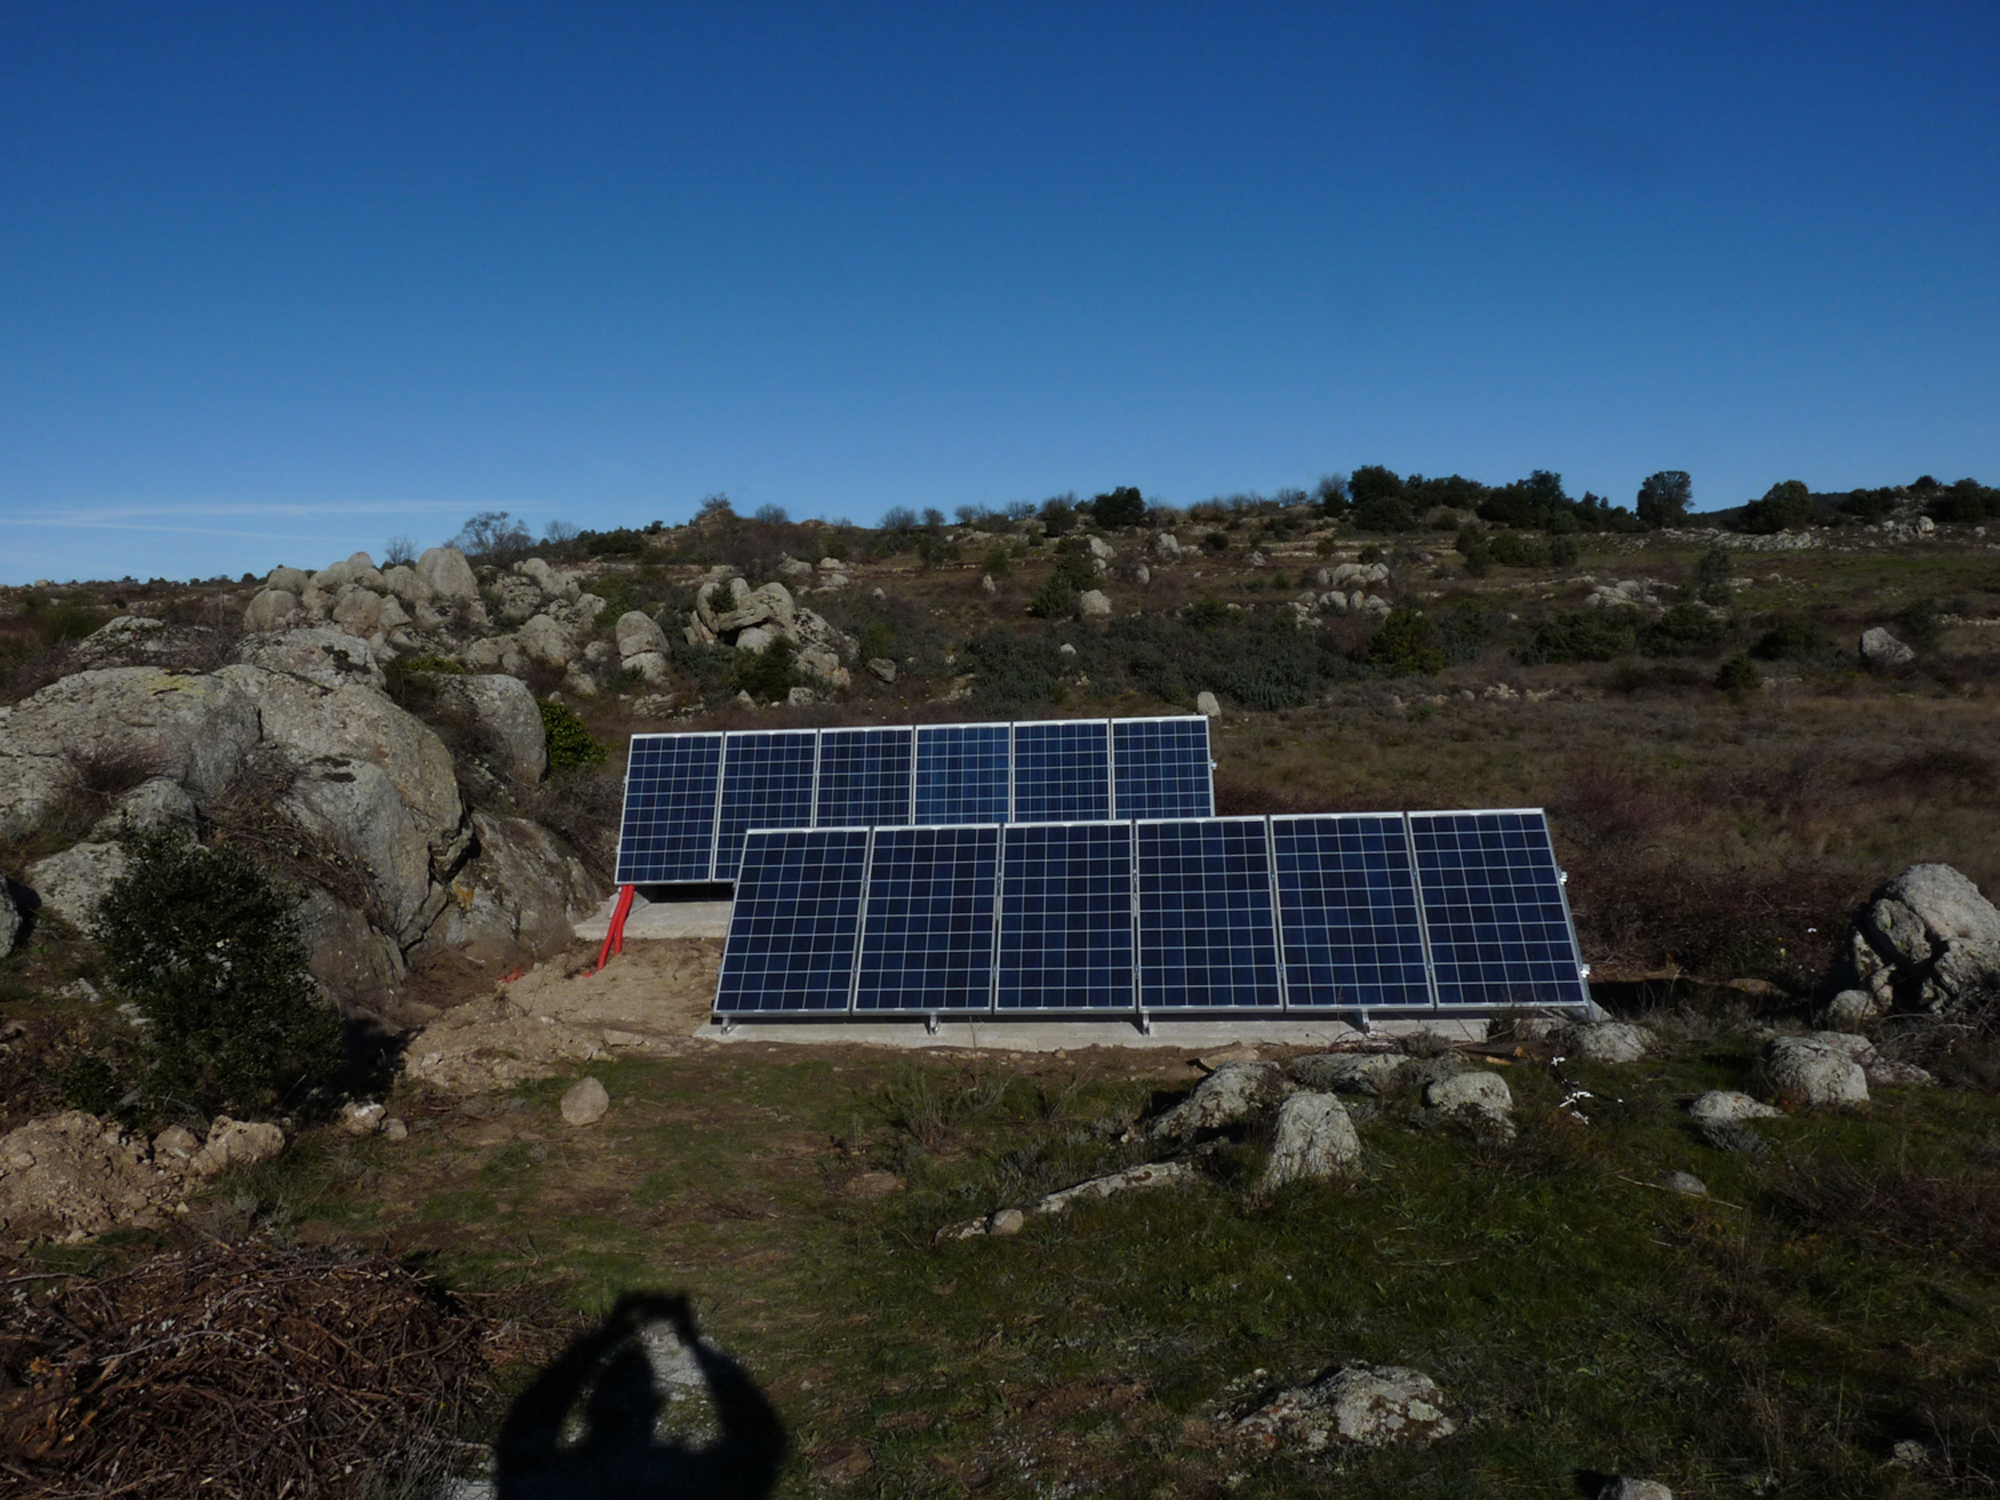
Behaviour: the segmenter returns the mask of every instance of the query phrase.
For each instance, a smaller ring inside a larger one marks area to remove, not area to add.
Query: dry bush
[[[384,931],[393,926],[364,865],[326,831],[295,815],[284,805],[299,770],[281,747],[261,743],[206,810],[211,844],[243,848],[286,883],[301,887],[322,889]]]

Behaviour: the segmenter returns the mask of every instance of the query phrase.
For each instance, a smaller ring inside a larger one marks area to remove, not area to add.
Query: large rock
[[[303,612],[299,595],[282,589],[266,588],[254,596],[244,615],[243,627],[246,632],[255,633],[284,629],[299,618]]]
[[[1078,595],[1077,610],[1079,617],[1084,619],[1109,617],[1113,611],[1112,601],[1102,591],[1093,589],[1084,591]]]
[[[445,901],[441,887],[467,848],[470,837],[449,752],[435,732],[372,688],[353,684],[334,689],[236,664],[218,674],[258,707],[265,739],[282,750],[297,773],[281,802],[305,827],[320,830],[376,898],[386,928],[405,948],[419,940]]]
[[[1336,1370],[1310,1385],[1283,1391],[1271,1403],[1237,1423],[1234,1434],[1240,1439],[1269,1450],[1317,1453],[1342,1445],[1381,1447],[1394,1443],[1432,1444],[1457,1432],[1459,1423],[1437,1386],[1426,1374],[1406,1367],[1355,1364]]]
[[[364,586],[353,584],[341,590],[336,597],[330,615],[335,624],[352,635],[364,638],[377,634],[383,626],[384,595]]]
[[[1155,1120],[1151,1133],[1156,1137],[1185,1139],[1224,1128],[1253,1117],[1278,1099],[1285,1089],[1284,1071],[1276,1064],[1261,1062],[1225,1063],[1202,1081],[1188,1098]]]
[[[1972,882],[1947,864],[1913,864],[1882,888],[1857,922],[1850,946],[1856,976],[1880,1004],[1934,1013],[1951,1013],[1990,1007],[2000,996],[2000,913]]]
[[[194,801],[180,785],[162,776],[148,780],[119,797],[112,809],[92,827],[87,841],[100,843],[115,842],[127,828],[138,830],[173,823],[192,825],[198,816]]]
[[[299,929],[308,949],[308,970],[342,1011],[379,1010],[392,1000],[408,975],[401,948],[360,913],[327,892],[316,888],[307,890],[298,913]]]
[[[577,654],[576,644],[569,630],[545,612],[530,617],[515,633],[520,645],[530,656],[547,665],[555,667],[567,666]]]
[[[511,962],[524,957],[545,957],[566,947],[574,938],[574,923],[595,910],[598,893],[580,862],[565,853],[548,831],[531,822],[476,812],[473,816],[475,855],[453,876],[447,901],[426,939],[427,949],[449,948],[486,962]]]
[[[435,679],[437,701],[444,711],[462,715],[474,751],[520,788],[532,786],[541,780],[547,769],[547,737],[539,706],[527,685],[512,675],[498,674],[439,675]]]
[[[566,1091],[561,1102],[561,1112],[566,1122],[573,1126],[580,1127],[596,1123],[607,1112],[609,1104],[608,1092],[601,1081],[593,1077],[585,1077]]]
[[[289,674],[330,689],[356,682],[380,689],[387,681],[369,641],[349,631],[319,625],[245,640],[236,653],[238,661],[271,672]]]
[[[231,683],[216,676],[175,674],[143,666],[84,671],[62,679],[11,708],[0,708],[0,838],[20,837],[34,830],[68,793],[75,761],[113,762],[180,783],[199,803],[211,798],[234,777],[260,736],[257,706]]]
[[[1890,669],[1904,665],[1914,660],[1917,653],[1885,628],[1877,626],[1864,631],[1860,639],[1859,649],[1861,658],[1866,665],[1879,669]]]
[[[1175,535],[1169,532],[1159,532],[1152,538],[1151,549],[1156,558],[1163,561],[1178,561],[1182,554],[1182,548]]]
[[[1360,1139],[1344,1107],[1332,1094],[1300,1092],[1287,1097],[1277,1108],[1273,1145],[1259,1188],[1267,1193],[1297,1180],[1323,1180],[1342,1175],[1360,1156]]]
[[[265,588],[288,592],[295,596],[301,595],[309,585],[310,577],[304,570],[286,566],[280,566],[271,570],[265,581]]]
[[[382,585],[385,590],[412,610],[432,603],[432,591],[419,573],[412,566],[397,564],[382,571]]]
[[[53,912],[78,930],[88,932],[94,923],[97,907],[112,885],[124,874],[128,862],[122,845],[113,842],[81,843],[29,865],[24,872],[29,888],[34,891],[43,910]]]
[[[426,550],[417,560],[415,571],[430,594],[432,601],[444,605],[473,603],[478,597],[477,579],[463,554],[454,547],[436,547]]]
[[[26,924],[26,918],[16,898],[12,884],[4,875],[0,875],[0,959],[14,952]]]
[[[622,615],[616,623],[614,634],[620,657],[626,659],[648,653],[666,654],[668,646],[664,632],[651,616],[640,610],[633,610]]]
[[[1782,1098],[1804,1107],[1832,1107],[1868,1103],[1868,1087],[1864,1068],[1843,1046],[1816,1035],[1776,1038],[1766,1046],[1762,1063],[1774,1091]]]
[[[1689,1106],[1690,1115],[1699,1123],[1720,1122],[1732,1123],[1750,1119],[1783,1117],[1783,1110],[1760,1102],[1750,1095],[1736,1091],[1711,1090],[1697,1097]]]

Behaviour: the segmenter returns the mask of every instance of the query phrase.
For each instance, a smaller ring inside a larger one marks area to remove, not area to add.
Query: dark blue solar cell
[[[1133,961],[1133,887],[1130,825],[1101,823],[1073,825],[1010,825],[1003,832],[998,1007],[1003,1011],[1132,1009],[1135,1004]]]
[[[1434,1002],[1426,974],[1424,946],[1408,837],[1401,814],[1273,817],[1272,827],[1288,1004],[1291,1009],[1430,1009]]]
[[[1282,1003],[1265,821],[1259,817],[1140,823],[1137,828],[1140,1007],[1145,1008],[1258,1008],[1278,1011]]]
[[[719,1015],[846,1012],[849,1006],[862,901],[868,834],[866,829],[756,830],[745,840],[714,1009]]]
[[[615,880],[619,884],[704,881],[709,880],[715,831],[722,738],[720,734],[634,735],[630,747]]]
[[[825,730],[821,731],[814,822],[816,826],[908,825],[911,820],[912,764],[912,729],[905,727]]]
[[[1110,818],[1109,727],[1101,720],[1019,723],[1013,726],[1013,822],[1048,822],[1102,820]]]
[[[714,879],[734,881],[745,832],[752,828],[799,828],[811,825],[818,731],[730,732],[724,746]]]
[[[878,829],[871,854],[855,1004],[856,1011],[985,1011],[991,1006],[1000,828],[990,826]]]
[[[1214,810],[1208,719],[1203,716],[1156,719],[1122,719],[1112,721],[1112,757],[1116,818],[1172,819],[1212,817]]]
[[[921,825],[976,823],[1003,823],[1009,820],[1010,725],[1003,723],[917,727],[914,822]]]
[[[1545,818],[1539,810],[1410,814],[1410,825],[1439,1002],[1443,1006],[1495,1009],[1526,1005],[1580,1006],[1589,1002],[1566,901]]]

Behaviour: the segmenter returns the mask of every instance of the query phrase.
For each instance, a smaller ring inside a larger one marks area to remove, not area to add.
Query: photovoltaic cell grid
[[[916,730],[917,763],[913,823],[922,825],[1008,822],[1011,763],[1011,726],[1005,723],[968,725],[922,726]]]
[[[819,735],[816,731],[772,731],[729,734],[724,750],[723,785],[718,814],[713,880],[735,880],[745,832],[752,828],[805,828],[813,824],[814,780]]]
[[[1566,902],[1544,816],[1539,810],[1411,814],[1409,823],[1440,1007],[1498,1008],[1513,1005],[1581,1005],[1587,1001]]]
[[[826,730],[820,733],[816,804],[812,822],[817,826],[908,824],[911,818],[913,730],[909,727]]]
[[[1214,813],[1208,719],[1204,717],[1158,719],[1124,719],[1111,721],[1114,814],[1119,819],[1206,818]]]
[[[1047,823],[1106,820],[1111,816],[1109,738],[1106,721],[1054,721],[1013,725],[1013,806],[1012,823]]]
[[[795,731],[644,735],[632,738],[618,865],[620,885],[733,879],[742,832],[752,826],[890,826],[1102,819],[1207,816],[1214,810],[1207,719],[1186,717],[1018,725],[1028,765],[1016,789],[1016,726],[1005,723]]]
[[[1392,815],[1274,817],[1271,821],[1288,998],[1293,1009],[1425,1009],[1431,1002],[1410,844],[1404,817]]]
[[[730,931],[718,984],[716,1011],[729,1013],[804,1013],[845,1012],[849,1005],[869,838],[867,829],[758,831],[746,841]]]
[[[710,872],[723,737],[719,734],[634,737],[631,748],[619,845],[617,883],[706,881]]]
[[[1169,1010],[1243,1013],[1468,1010],[1531,1004],[1579,1009],[1589,1003],[1544,816],[1521,812],[1301,816],[1073,824],[754,832],[750,837],[716,1005],[718,1014],[844,1012],[837,967],[849,964],[852,1013],[1096,1013]]]
[[[1127,823],[1011,824],[1004,829],[999,928],[1000,975],[996,990],[997,1008],[1002,1012],[1130,1009],[1134,1006],[1131,829]]]
[[[1262,818],[1229,818],[1137,824],[1139,989],[1145,1008],[1280,1009],[1282,1003],[1266,824]]]
[[[855,1005],[860,1012],[985,1010],[990,1006],[995,942],[995,900],[1000,850],[998,826],[878,829],[872,850],[862,930]]]

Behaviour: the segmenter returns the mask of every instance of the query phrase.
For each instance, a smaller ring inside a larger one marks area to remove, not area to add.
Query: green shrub
[[[1493,552],[1486,533],[1479,527],[1468,524],[1459,528],[1455,543],[1456,549],[1464,559],[1464,572],[1472,577],[1483,577],[1489,572],[1493,561]]]
[[[1733,695],[1756,689],[1762,682],[1761,675],[1747,653],[1738,652],[1724,661],[1714,679],[1716,688]]]
[[[1563,534],[1552,537],[1549,546],[1549,561],[1554,567],[1574,567],[1580,559],[1580,546],[1574,535]]]
[[[789,638],[778,636],[761,652],[737,651],[738,663],[736,682],[739,689],[759,701],[782,701],[800,680],[796,665],[796,648]]]
[[[1762,661],[1807,660],[1826,656],[1836,648],[1833,638],[1823,627],[1807,616],[1783,616],[1762,633],[1750,649],[1749,656]]]
[[[549,770],[553,771],[572,766],[586,766],[605,762],[607,749],[591,735],[583,720],[567,705],[547,699],[538,701],[545,732]]]
[[[1366,662],[1392,676],[1429,675],[1444,669],[1445,659],[1435,623],[1421,612],[1399,604],[1390,612],[1369,642],[1365,655]]]
[[[1683,597],[1703,603],[1718,606],[1727,604],[1734,593],[1730,582],[1733,571],[1733,558],[1728,550],[1720,547],[1710,547],[1698,559],[1689,582],[1683,589]]]
[[[1355,505],[1351,513],[1351,520],[1356,528],[1363,531],[1396,533],[1413,531],[1419,528],[1419,518],[1406,499],[1392,496],[1384,496]]]
[[[1941,641],[1943,612],[1935,600],[1921,599],[1906,606],[1896,617],[1897,634],[1912,647],[1925,652],[1935,651]]]
[[[1669,607],[1659,618],[1644,625],[1637,633],[1637,643],[1643,654],[1653,657],[1706,655],[1715,650],[1727,635],[1727,623],[1699,603],[1683,602]]]
[[[147,1092],[203,1112],[269,1110],[334,1082],[344,1063],[340,1018],[318,997],[307,967],[307,948],[296,918],[299,899],[238,848],[204,848],[185,829],[169,826],[127,835],[128,868],[100,903],[95,930],[114,987],[134,1002],[148,1023],[144,1041],[151,1061]]]
[[[1226,552],[1230,545],[1228,537],[1225,532],[1218,530],[1211,530],[1202,537],[1202,547],[1211,554],[1220,554]]]
[[[1071,550],[1070,543],[1065,542],[1054,570],[1028,605],[1028,613],[1041,618],[1060,618],[1073,609],[1079,594],[1095,584],[1095,572],[1087,552],[1081,549]]]
[[[1535,632],[1531,656],[1543,662],[1606,662],[1635,650],[1638,623],[1635,611],[1615,607],[1611,609],[1588,609],[1561,613],[1544,622]]]
[[[1012,571],[1012,550],[1004,545],[996,545],[987,550],[982,559],[984,572],[997,580],[1007,577]]]
[[[1546,566],[1551,558],[1549,545],[1534,534],[1510,530],[1498,532],[1491,537],[1489,544],[1492,559],[1505,566],[1534,568]]]

